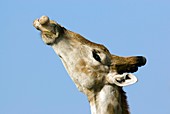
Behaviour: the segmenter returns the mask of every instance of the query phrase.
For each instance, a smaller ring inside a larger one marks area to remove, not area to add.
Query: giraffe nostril
[[[40,30],[38,25],[36,28],[38,30]]]

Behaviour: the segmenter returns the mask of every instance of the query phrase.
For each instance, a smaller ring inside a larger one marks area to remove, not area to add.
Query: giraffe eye
[[[100,57],[97,53],[96,50],[94,50],[92,51],[93,57],[96,61],[101,62],[101,58]]]

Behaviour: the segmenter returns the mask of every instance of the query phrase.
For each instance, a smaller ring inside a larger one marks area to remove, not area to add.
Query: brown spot
[[[113,104],[109,103],[111,104],[108,104],[107,111],[109,114],[114,114],[114,110],[113,106],[114,108]]]
[[[85,70],[86,64],[84,60],[82,59],[80,59],[77,63],[75,67],[75,71],[80,72],[81,72]]]
[[[98,73],[96,72],[92,72],[91,76],[96,77],[98,76]]]
[[[84,60],[82,59],[78,62],[80,66],[86,66],[86,64]]]

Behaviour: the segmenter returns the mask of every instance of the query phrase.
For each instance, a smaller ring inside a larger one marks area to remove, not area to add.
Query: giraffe
[[[127,101],[126,93],[124,92],[123,87],[136,83],[137,79],[132,73],[137,71],[138,67],[142,66],[146,64],[146,58],[142,56],[134,56],[124,57],[111,54],[108,49],[104,46],[100,44],[95,43],[88,40],[79,34],[78,34],[67,29],[60,25],[56,21],[50,20],[48,16],[43,16],[38,19],[34,20],[33,25],[37,30],[41,31],[41,36],[44,43],[52,47],[57,55],[59,56],[63,64],[71,78],[80,92],[84,93],[86,95],[90,105],[91,110],[91,114],[130,114],[129,107]]]

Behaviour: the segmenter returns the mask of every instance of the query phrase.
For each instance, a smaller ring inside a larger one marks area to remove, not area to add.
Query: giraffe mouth
[[[38,30],[42,32],[46,32],[44,31],[48,32],[47,31],[52,33],[55,34],[56,34],[55,27],[56,27],[52,22],[52,25],[49,21],[45,22],[42,22],[42,19],[36,19],[33,23],[34,27]],[[41,16],[41,18],[42,18],[42,17]]]
[[[53,45],[55,42],[58,37],[59,39],[59,37],[63,32],[63,28],[60,27],[59,24],[58,24],[54,21],[50,20],[49,17],[45,16],[44,16],[40,17],[41,18],[35,20],[33,23],[34,27],[41,32],[42,40],[43,40],[45,44],[49,45]]]

